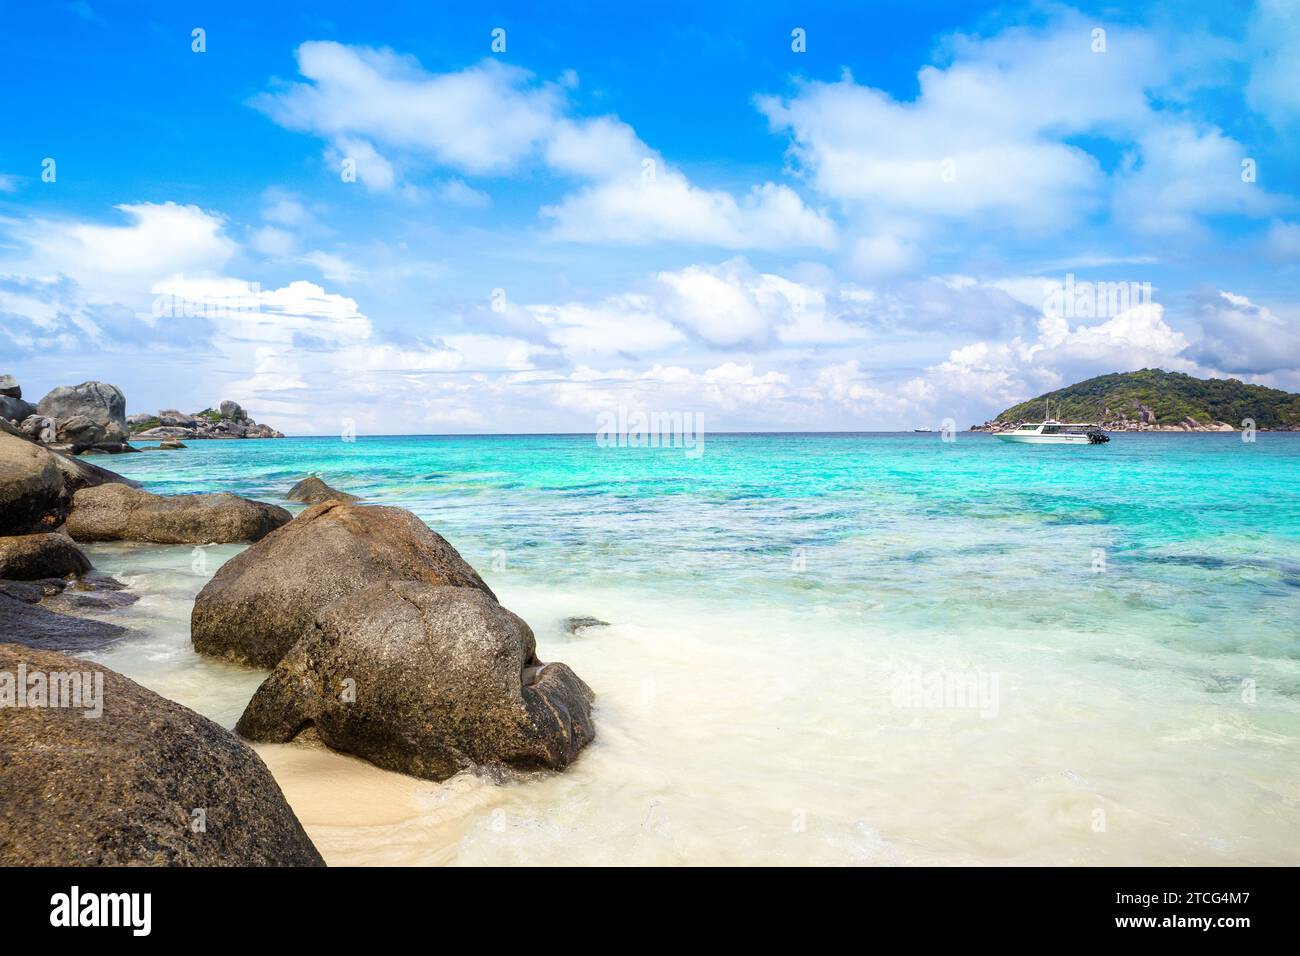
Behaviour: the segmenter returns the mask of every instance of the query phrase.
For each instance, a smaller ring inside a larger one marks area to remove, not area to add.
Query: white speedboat
[[[996,433],[995,437],[1003,441],[1019,443],[1050,444],[1101,444],[1109,441],[1109,437],[1096,424],[1059,422],[1051,419],[1040,423],[1026,423],[1009,432]]]

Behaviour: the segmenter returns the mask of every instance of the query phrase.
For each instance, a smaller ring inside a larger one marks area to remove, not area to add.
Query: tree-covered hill
[[[1051,416],[1058,420],[1110,423],[1127,422],[1173,427],[1190,419],[1203,427],[1225,422],[1239,429],[1244,419],[1252,419],[1259,429],[1300,427],[1300,394],[1244,383],[1235,379],[1200,379],[1186,374],[1155,369],[1143,369],[1139,371],[1102,375],[1034,398],[1002,411],[994,420],[1000,424],[1043,420],[1046,401],[1050,403]]]

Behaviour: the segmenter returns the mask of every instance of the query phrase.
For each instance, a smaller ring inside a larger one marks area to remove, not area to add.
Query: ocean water
[[[194,443],[186,450],[117,457],[105,463],[162,494],[225,490],[274,502],[309,472],[370,502],[406,506],[450,540],[536,633],[542,659],[567,661],[597,692],[597,739],[568,772],[493,782],[467,774],[441,784],[403,777],[315,746],[258,746],[323,855],[331,864],[1297,864],[1300,853],[1300,435],[1263,433],[1251,444],[1234,434],[1118,435],[1105,447],[1008,446],[982,434],[936,435],[709,435],[699,458],[671,448],[598,448],[592,436],[397,437]],[[190,648],[187,625],[194,594],[239,546],[183,547],[104,543],[87,549],[95,564],[133,586],[143,599],[111,618],[134,629],[131,638],[94,656],[136,680],[231,727],[265,673],[200,659]],[[588,614],[610,624],[569,635],[562,620]]]

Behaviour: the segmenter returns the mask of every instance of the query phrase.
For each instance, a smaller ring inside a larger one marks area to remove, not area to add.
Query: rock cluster
[[[239,721],[236,731],[256,741],[288,742],[308,729],[330,747],[359,756],[384,768],[439,780],[473,768],[563,769],[595,735],[590,709],[595,695],[566,665],[539,661],[532,629],[498,602],[497,597],[449,543],[408,510],[325,500],[226,563],[197,597],[190,630],[196,650],[238,662],[273,668]]]
[[[161,410],[154,415],[134,414],[127,421],[133,438],[140,440],[242,439],[247,438],[284,438],[283,434],[271,427],[254,422],[239,404],[232,401],[222,401],[217,408],[189,414],[172,409]]]
[[[253,751],[229,731],[101,666],[63,655],[92,651],[130,636],[128,628],[85,613],[110,611],[137,600],[123,584],[97,572],[73,539],[190,542],[254,540],[291,519],[283,509],[227,495],[162,497],[146,493],[117,474],[47,448],[11,422],[0,420],[0,708],[0,865],[319,865],[323,862],[268,771]],[[14,400],[12,378],[0,375],[0,397]],[[50,696],[72,692],[77,707]]]
[[[183,448],[179,440],[213,438],[284,438],[283,434],[269,426],[255,423],[238,403],[222,400],[218,408],[190,414],[165,409],[155,414],[125,414],[126,402],[122,391],[115,386],[96,381],[55,388],[34,405],[23,399],[21,386],[12,374],[0,374],[0,424],[6,432],[16,431],[36,442],[68,454],[120,453],[138,451],[128,443],[132,439],[169,441],[168,449]]]

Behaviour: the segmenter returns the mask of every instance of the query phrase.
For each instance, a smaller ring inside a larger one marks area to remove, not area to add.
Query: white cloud
[[[1224,213],[1265,217],[1280,207],[1280,198],[1267,192],[1257,181],[1244,181],[1242,164],[1249,152],[1239,143],[1215,128],[1200,129],[1187,122],[1156,124],[1138,136],[1139,146],[1129,154],[1116,176],[1112,219],[1150,233],[1175,234],[1199,229],[1199,217]]]
[[[356,281],[362,274],[360,269],[342,256],[337,254],[316,250],[299,257],[299,261],[312,265],[327,280],[346,284]]]
[[[739,201],[728,192],[701,189],[690,184],[684,176],[668,169],[649,182],[634,176],[604,182],[587,188],[555,205],[543,207],[542,215],[554,221],[553,236],[567,241],[636,244],[651,242],[679,242],[718,246],[731,249],[832,248],[836,240],[835,227],[825,214],[807,207],[792,189],[769,182],[755,187]]]
[[[334,166],[351,159],[361,182],[376,192],[402,191],[416,199],[424,195],[404,174],[429,162],[469,175],[506,175],[526,167],[542,167],[557,176],[586,182],[586,186],[541,210],[553,223],[553,236],[569,241],[630,243],[685,242],[739,249],[830,248],[835,244],[835,227],[824,213],[808,208],[791,188],[767,181],[740,195],[695,185],[637,137],[635,130],[615,117],[574,118],[564,97],[577,78],[558,84],[539,82],[527,71],[491,59],[455,73],[426,72],[414,59],[386,50],[351,47],[332,42],[309,42],[298,48],[299,71],[306,80],[254,98],[254,104],[283,126],[317,135],[328,141],[327,160]],[[466,205],[484,205],[485,194],[455,178],[441,187],[443,198]]]
[[[1300,223],[1277,220],[1271,224],[1266,240],[1266,244],[1269,254],[1274,258],[1286,260],[1300,260]]]
[[[902,240],[949,223],[1035,235],[1067,231],[1106,209],[1109,195],[1116,219],[1147,231],[1179,232],[1200,216],[1228,213],[1253,216],[1267,214],[1276,204],[1257,184],[1245,189],[1239,175],[1246,149],[1215,127],[1195,125],[1159,101],[1183,82],[1180,51],[1169,52],[1162,38],[1145,29],[1109,27],[1106,52],[1092,52],[1092,21],[1069,10],[1057,12],[1043,29],[1012,28],[989,38],[950,37],[945,50],[947,63],[921,68],[916,99],[900,100],[883,91],[856,83],[847,72],[838,83],[804,82],[790,97],[761,96],[756,101],[774,130],[790,133],[790,158],[818,191],[837,201],[866,225],[877,255],[862,255],[862,262],[901,260],[910,267],[912,258],[886,244],[891,234]],[[1093,155],[1078,144],[1081,137],[1098,138],[1130,151],[1124,168],[1112,179]]]
[[[461,179],[451,179],[444,183],[438,192],[439,196],[447,202],[466,208],[483,208],[491,205],[491,197],[485,192],[472,188]]]
[[[491,59],[457,73],[428,74],[413,57],[399,55],[391,50],[351,47],[328,41],[306,42],[297,49],[298,72],[309,81],[256,97],[253,103],[284,127],[317,134],[334,142],[345,156],[359,150],[363,141],[388,143],[402,150],[429,154],[441,164],[477,175],[510,171],[547,137],[561,110],[561,90],[550,84],[532,86],[529,72]]]
[[[1296,71],[1300,58],[1300,8],[1291,0],[1258,0],[1252,13],[1248,31],[1249,41],[1254,53],[1249,81],[1246,87],[1246,100],[1253,109],[1263,114],[1279,129],[1293,127],[1300,119],[1300,85],[1296,81]]]
[[[1229,373],[1258,375],[1283,370],[1300,369],[1300,313],[1293,310],[1287,315],[1280,315],[1268,307],[1253,302],[1247,297],[1223,290],[1201,296],[1197,313],[1203,336],[1187,353],[1202,365]]]
[[[115,207],[130,221],[123,225],[107,225],[78,221],[39,219],[24,223],[17,237],[29,248],[25,257],[8,267],[9,271],[29,275],[68,275],[80,285],[87,296],[98,301],[134,301],[146,293],[157,279],[174,274],[211,275],[222,269],[239,248],[224,232],[225,218],[192,205],[161,203],[122,204]]]

